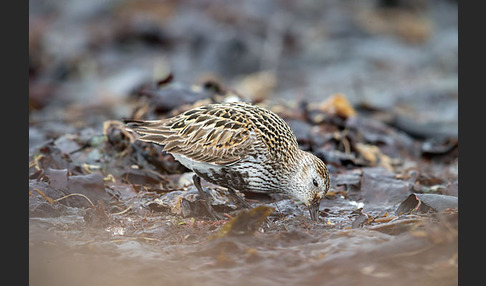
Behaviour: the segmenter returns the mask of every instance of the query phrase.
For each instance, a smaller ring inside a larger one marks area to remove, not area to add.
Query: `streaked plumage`
[[[287,123],[276,114],[264,108],[246,103],[220,103],[194,108],[172,118],[150,121],[127,121],[128,127],[140,135],[139,140],[164,146],[164,150],[172,154],[175,158],[202,178],[212,183],[226,187],[231,191],[235,190],[255,192],[283,192],[304,203],[311,209],[311,218],[316,219],[319,203],[329,188],[329,173],[324,163],[312,154],[299,149],[296,138]]]

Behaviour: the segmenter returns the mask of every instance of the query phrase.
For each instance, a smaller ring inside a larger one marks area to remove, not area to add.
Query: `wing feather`
[[[164,150],[170,153],[175,153],[183,155],[190,159],[212,164],[230,164],[239,160],[251,150],[253,143],[255,139],[254,132],[251,132],[251,127],[242,120],[242,115],[236,110],[228,111],[229,107],[221,105],[211,105],[200,108],[196,108],[185,112],[175,117],[167,119],[150,121],[127,121],[127,128],[141,135],[138,139],[142,141],[154,143],[164,146]]]

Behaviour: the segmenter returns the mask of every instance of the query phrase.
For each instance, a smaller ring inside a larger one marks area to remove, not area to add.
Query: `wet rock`
[[[79,149],[80,145],[72,139],[74,139],[74,136],[70,135],[65,135],[58,138],[54,141],[55,146],[62,152],[68,154]]]
[[[458,198],[453,196],[449,196],[436,194],[414,194],[409,195],[407,199],[406,199],[400,204],[396,210],[396,213],[399,214],[415,212],[420,213],[425,213],[431,211],[438,212],[442,211],[446,209],[454,209],[458,208]]]
[[[365,223],[369,221],[370,217],[368,214],[364,213],[360,213],[351,224],[351,228],[357,228],[362,227]]]
[[[361,183],[362,171],[358,169],[353,169],[355,170],[350,170],[344,173],[336,174],[331,181],[331,185],[336,186],[344,186],[345,190],[354,191],[358,191],[361,187]]]
[[[44,170],[48,168],[57,169],[69,169],[71,166],[72,168],[70,156],[57,148],[52,140],[51,140],[35,148],[34,149],[30,159],[35,163],[35,168],[30,168],[29,173],[31,174],[38,169]]]
[[[61,197],[66,194],[62,191],[52,187],[49,182],[37,180],[32,178],[29,182],[29,194],[30,192],[29,201],[29,206],[31,209],[37,205],[42,202],[48,201],[53,204],[53,200]]]
[[[426,158],[431,158],[441,156],[443,157],[451,153],[455,152],[457,153],[458,146],[458,142],[457,138],[445,138],[437,139],[433,138],[429,139],[422,143],[421,149],[422,155]],[[458,155],[451,154],[450,158],[454,159]]]
[[[44,201],[36,203],[33,203],[29,201],[29,217],[59,217],[66,214],[66,206],[61,204],[51,204],[47,202]]]
[[[275,212],[270,215],[278,218],[285,217],[287,218],[297,216],[302,216],[308,212],[309,211],[305,210],[304,211],[300,208],[296,206],[295,202],[291,199],[280,199],[275,202],[276,203],[270,204],[268,205],[270,206],[274,206],[276,210],[275,211]]]
[[[330,149],[326,148],[319,148],[313,152],[317,157],[322,159],[326,164],[342,166],[348,168],[366,166],[369,164],[363,159],[357,157],[355,153],[348,153],[337,150]]]
[[[458,190],[459,184],[458,186],[458,181],[457,179],[450,182],[448,182],[445,187],[445,188],[442,193],[444,195],[446,195],[458,197]]]
[[[415,145],[413,139],[406,134],[398,131],[392,128],[384,123],[374,119],[357,116],[355,117],[347,118],[346,125],[350,130],[349,135],[352,142],[365,142],[379,147],[380,151],[393,158],[402,157],[404,152],[405,152],[412,156],[418,156],[419,152],[418,148]]]
[[[436,139],[453,138],[457,138],[458,134],[457,125],[452,124],[448,124],[440,121],[434,121],[430,120],[425,122],[420,122],[412,118],[405,116],[401,115],[397,115],[391,124],[396,128],[403,131],[416,138],[421,139]],[[449,125],[453,125],[452,127]]]
[[[58,169],[47,168],[44,173],[45,175],[49,180],[49,184],[52,188],[62,190],[67,190],[68,184],[68,170],[66,169],[62,169],[58,170]]]
[[[39,128],[35,127],[29,126],[29,153],[32,153],[33,148],[38,146],[44,143],[47,139],[45,134]]]
[[[85,195],[94,201],[100,200],[108,204],[110,197],[106,194],[104,186],[104,179],[102,175],[95,173],[92,174],[72,176],[69,177],[69,191],[72,193],[80,193]]]
[[[45,176],[49,181],[41,183],[36,181],[31,181],[31,189],[38,188],[44,192],[46,196],[52,199],[59,199],[71,194],[80,194],[83,196],[70,196],[58,201],[61,203],[73,207],[88,207],[92,205],[84,196],[95,202],[99,200],[105,203],[110,202],[110,196],[105,191],[103,176],[94,173],[86,175],[68,176],[68,173],[66,169],[59,170],[53,169],[49,169],[45,171]]]
[[[397,179],[394,173],[382,167],[367,167],[362,169],[363,173],[361,184],[360,194],[367,204],[372,205],[392,205],[400,202],[410,194],[410,182]]]
[[[123,202],[128,201],[136,197],[137,193],[137,192],[134,187],[133,184],[128,184],[117,182],[106,182],[105,184],[106,188],[105,191],[111,196]]]
[[[161,180],[162,182],[161,178],[152,172],[148,172],[147,170],[141,169],[135,169],[131,168],[121,174],[121,177],[125,179],[128,183],[132,184],[143,185],[153,185],[158,184]]]

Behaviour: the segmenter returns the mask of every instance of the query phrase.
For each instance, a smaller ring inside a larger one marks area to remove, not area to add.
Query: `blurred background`
[[[458,104],[458,18],[457,1],[435,0],[288,1],[223,1],[219,0],[193,1],[114,0],[110,1],[87,0],[83,1],[65,0],[61,1],[29,1],[29,122],[64,119],[72,122],[82,118],[83,124],[99,126],[101,120],[131,116],[126,101],[143,86],[157,81],[172,73],[174,82],[189,86],[202,84],[210,79],[236,91],[254,102],[268,101],[291,104],[298,101],[320,102],[334,94],[341,93],[361,112],[381,110],[392,115],[392,122],[400,128],[420,137],[432,135],[457,136]],[[42,133],[31,131],[30,140],[44,139]]]

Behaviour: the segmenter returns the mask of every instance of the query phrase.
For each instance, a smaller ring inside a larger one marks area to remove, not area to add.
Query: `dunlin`
[[[324,162],[309,152],[300,150],[295,136],[287,123],[275,113],[259,106],[241,102],[233,103],[212,104],[195,108],[171,118],[147,121],[125,120],[128,128],[141,135],[138,140],[154,143],[164,146],[163,150],[173,155],[176,160],[195,173],[193,180],[198,192],[205,200],[206,206],[213,217],[219,217],[210,205],[200,183],[201,178],[207,181],[227,188],[230,195],[240,204],[246,207],[250,207],[249,203],[235,193],[235,190],[262,193],[281,192],[301,202],[308,207],[311,219],[315,221],[318,219],[320,201],[328,191],[330,183],[329,172]]]

